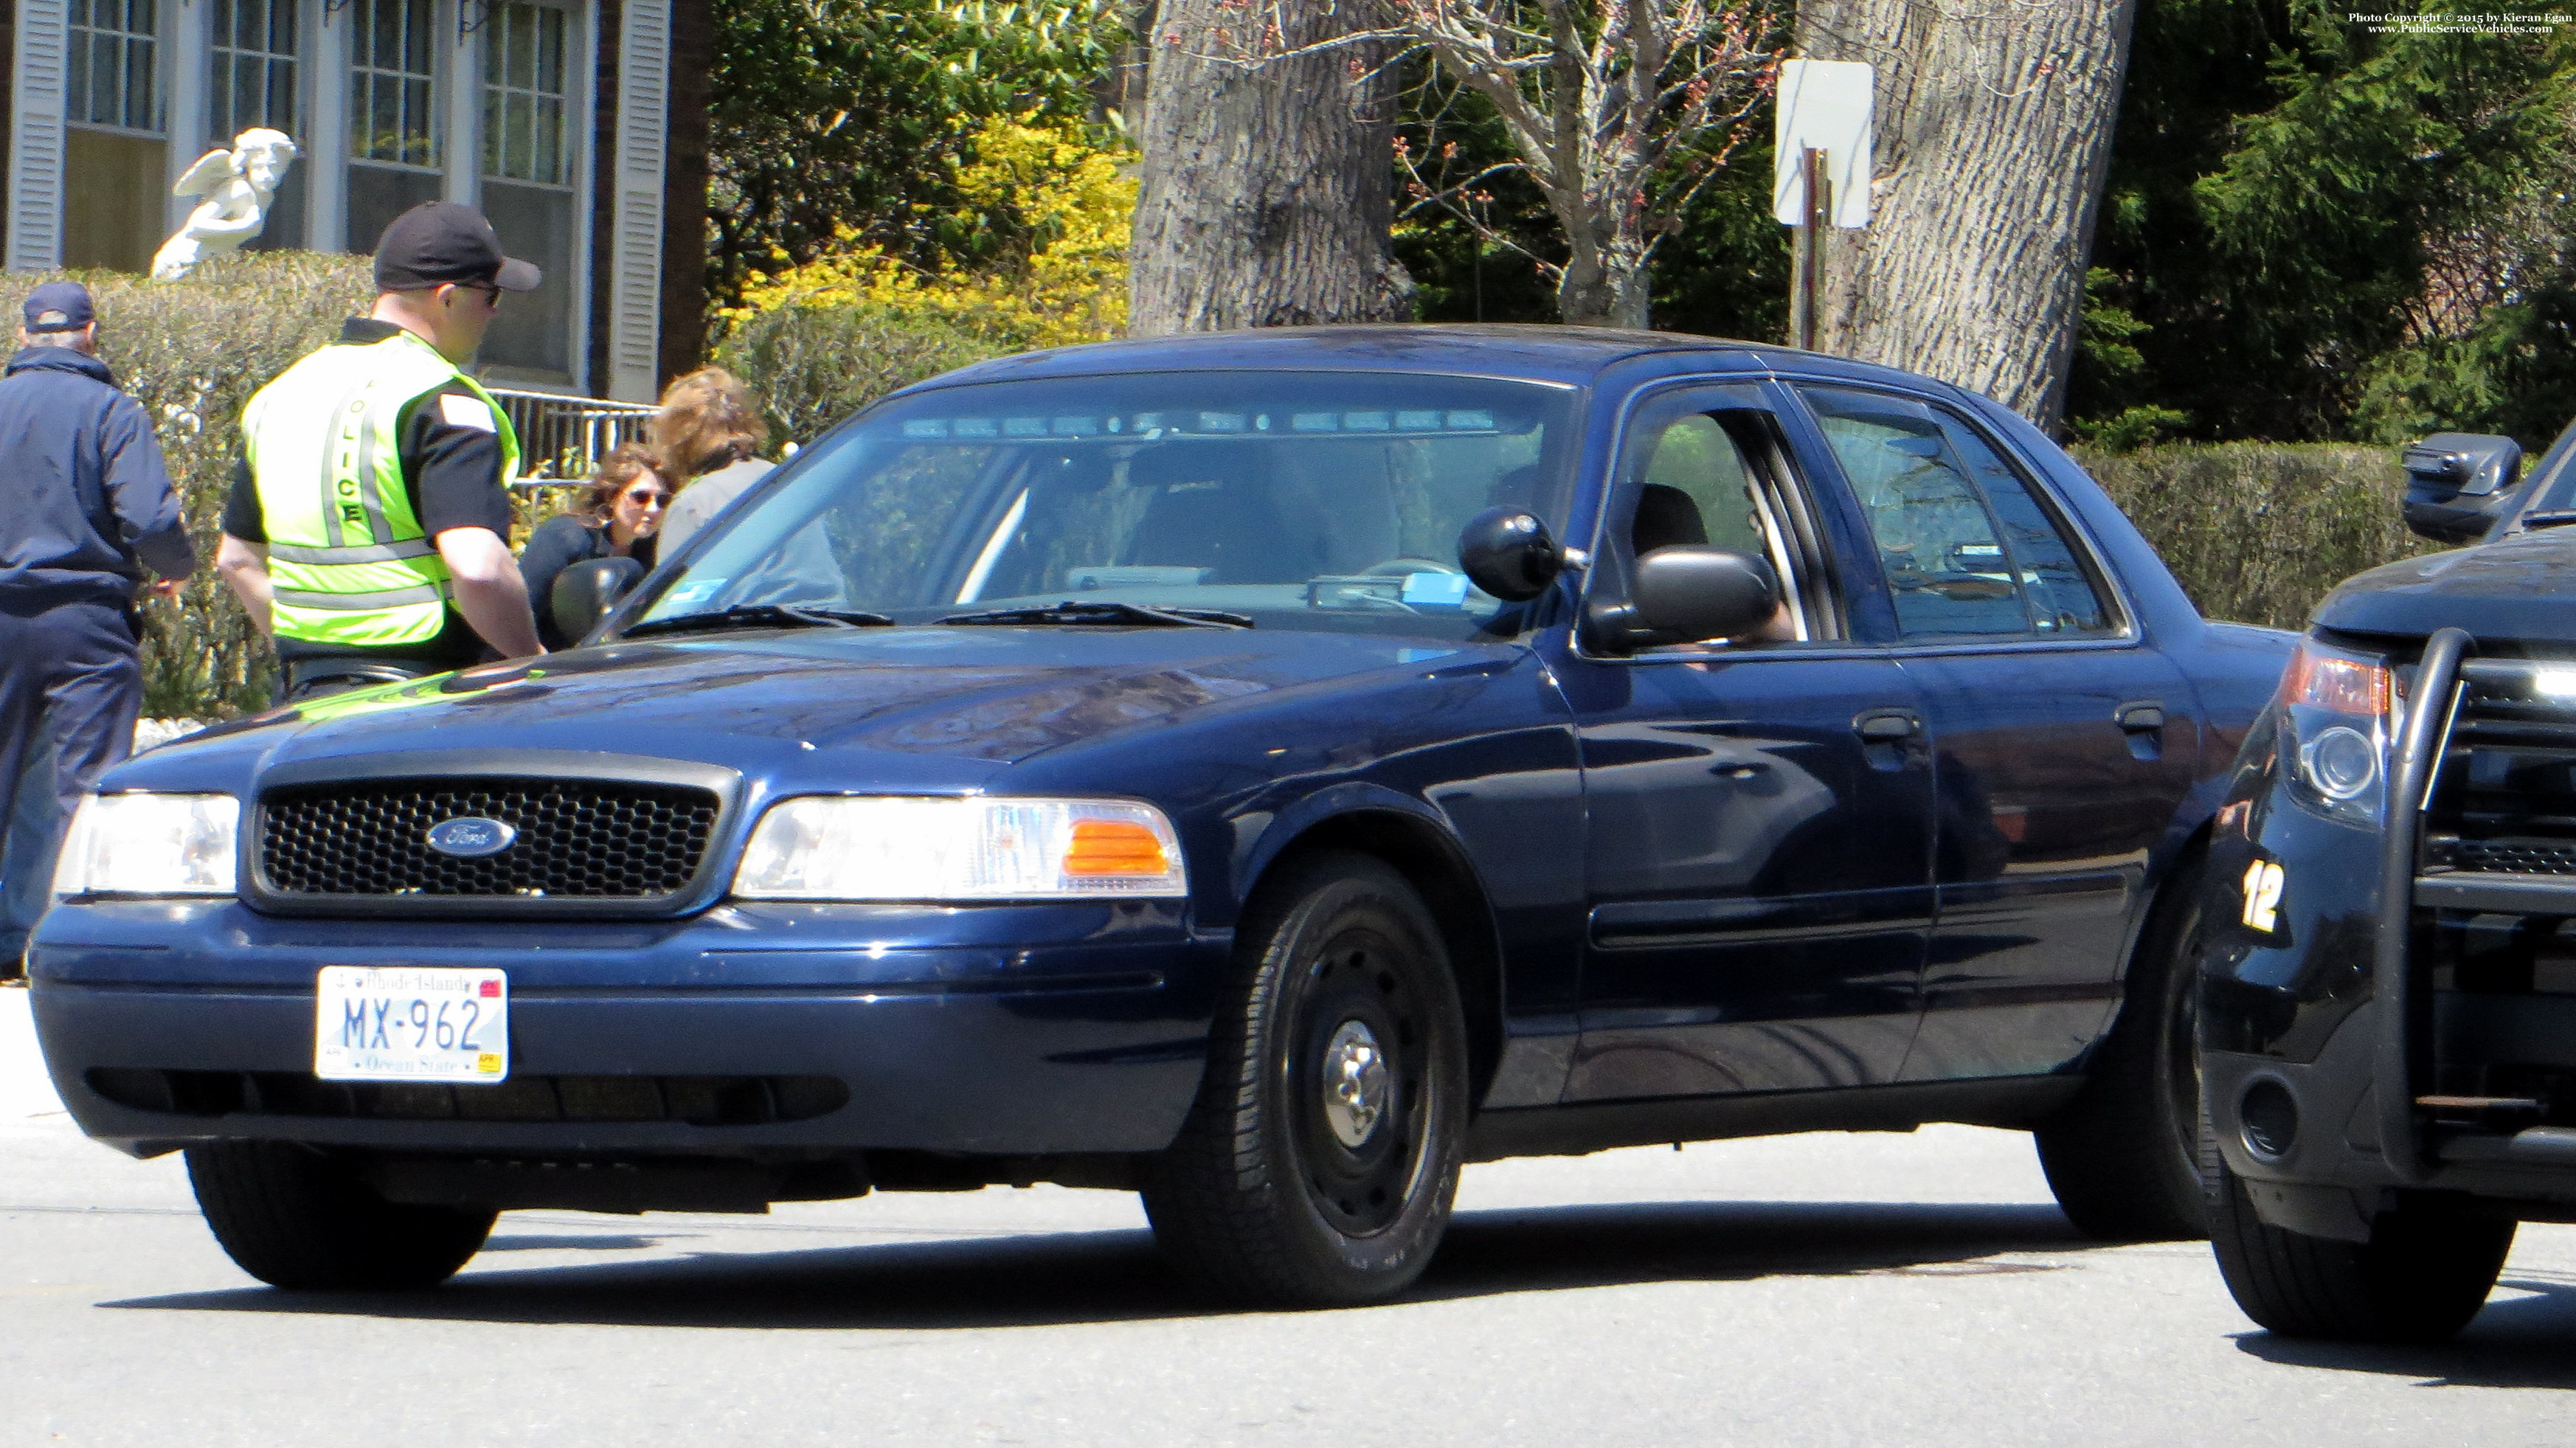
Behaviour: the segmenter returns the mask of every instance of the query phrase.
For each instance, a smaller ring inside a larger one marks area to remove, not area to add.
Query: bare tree
[[[1866,231],[1837,233],[1819,311],[1819,347],[1923,371],[2002,401],[2049,429],[2059,421],[2082,302],[2084,277],[2128,53],[2136,0],[1801,0],[1797,27],[1802,53],[1815,58],[1866,61],[1877,67],[1873,216]]]
[[[1161,0],[1153,34],[1141,141],[1142,173],[1131,243],[1130,335],[1410,318],[1413,283],[1391,251],[1393,83],[1381,64],[1385,44],[1362,35],[1332,0],[1277,0],[1256,12],[1247,0]]]
[[[1564,322],[1641,328],[1648,325],[1651,259],[1661,237],[1679,229],[1681,213],[1733,152],[1775,79],[1782,14],[1771,0],[1386,0],[1379,36],[1403,50],[1427,53],[1447,80],[1486,99],[1500,118],[1516,160],[1461,179],[1441,172],[1446,156],[1401,155],[1415,204],[1449,208],[1487,241],[1508,240],[1484,222],[1478,203],[1494,169],[1519,170],[1536,186],[1565,235],[1565,259],[1534,258],[1556,284],[1559,315]]]

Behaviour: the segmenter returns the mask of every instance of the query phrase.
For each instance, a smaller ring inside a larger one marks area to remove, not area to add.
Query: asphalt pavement
[[[765,1217],[511,1213],[463,1276],[433,1293],[343,1299],[259,1287],[225,1260],[195,1215],[177,1157],[137,1163],[83,1140],[61,1115],[34,1059],[23,990],[0,990],[0,1445],[630,1445],[1319,1443],[1351,1448],[1433,1444],[2563,1444],[2575,1430],[2576,1227],[2526,1227],[2495,1299],[2455,1347],[2344,1349],[2273,1339],[2235,1312],[2201,1243],[2100,1247],[2077,1238],[2051,1203],[2023,1135],[1960,1127],[1647,1149],[1470,1167],[1449,1242],[1416,1293],[1390,1306],[1309,1313],[1214,1312],[1180,1292],[1158,1263],[1132,1197],[1043,1187],[790,1206]]]

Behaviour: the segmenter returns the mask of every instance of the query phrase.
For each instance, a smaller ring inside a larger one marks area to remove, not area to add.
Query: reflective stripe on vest
[[[503,453],[502,483],[515,476],[519,455],[514,431],[499,404],[424,341],[405,331],[375,343],[329,345],[297,362],[256,394],[245,409],[242,429],[266,528],[276,631],[285,638],[360,647],[402,646],[432,640],[445,628],[451,590],[448,571],[414,513],[400,463],[400,427],[408,407],[460,380],[490,409]]]

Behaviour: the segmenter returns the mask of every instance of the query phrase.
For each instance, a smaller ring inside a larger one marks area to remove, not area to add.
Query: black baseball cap
[[[42,284],[31,290],[23,305],[24,329],[31,333],[48,333],[77,330],[90,324],[95,316],[91,295],[82,284],[70,281],[56,281]]]
[[[490,223],[474,208],[450,201],[429,201],[403,212],[382,232],[374,256],[374,278],[380,291],[410,291],[451,283],[484,283],[510,291],[533,291],[539,287],[543,275],[535,264],[505,256]]]

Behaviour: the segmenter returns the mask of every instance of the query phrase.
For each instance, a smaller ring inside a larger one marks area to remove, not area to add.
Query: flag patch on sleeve
[[[487,432],[497,432],[490,407],[477,397],[447,392],[439,397],[442,419],[448,424],[476,429]]]

